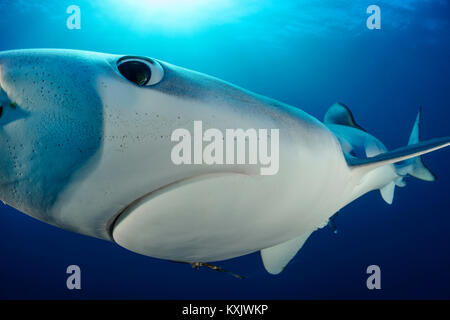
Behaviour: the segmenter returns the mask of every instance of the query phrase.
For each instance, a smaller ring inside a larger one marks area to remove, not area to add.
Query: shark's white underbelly
[[[285,146],[281,153],[284,160],[281,164],[279,174],[272,176],[229,172],[198,175],[177,181],[144,196],[127,207],[116,220],[112,228],[112,235],[115,242],[128,249],[149,256],[171,260],[193,262],[205,262],[229,259],[279,244],[325,225],[330,217],[340,208],[343,195],[351,191],[342,188],[342,180],[348,177],[347,167],[340,167],[341,162],[332,157],[340,156],[339,151],[308,156],[307,150],[297,152]],[[329,139],[324,135],[323,143],[334,143],[334,139]]]
[[[323,225],[328,220],[329,204],[311,185],[311,190],[286,189],[280,180],[274,177],[252,176],[241,174],[226,173],[201,176],[176,183],[149,195],[138,201],[125,210],[115,223],[113,230],[113,238],[119,245],[136,252],[150,256],[171,260],[193,262],[204,262],[222,260],[239,256],[281,243]]]

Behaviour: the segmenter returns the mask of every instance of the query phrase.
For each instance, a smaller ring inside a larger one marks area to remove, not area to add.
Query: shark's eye
[[[164,71],[160,64],[155,61],[146,58],[124,57],[119,60],[117,66],[119,71],[123,77],[130,81],[139,86],[150,86],[156,84],[161,81],[164,75]]]

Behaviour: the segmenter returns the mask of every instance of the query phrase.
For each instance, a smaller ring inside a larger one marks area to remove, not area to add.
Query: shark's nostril
[[[3,113],[3,106],[0,106],[0,119],[2,117]]]

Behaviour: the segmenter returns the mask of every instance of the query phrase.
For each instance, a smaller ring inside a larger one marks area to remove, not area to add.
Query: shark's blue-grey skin
[[[1,89],[0,103],[3,108],[3,113],[0,119],[0,192],[2,199],[12,206],[30,214],[44,221],[52,222],[51,209],[59,195],[70,182],[72,175],[89,162],[100,147],[103,134],[103,108],[95,83],[97,74],[90,68],[91,60],[67,54],[49,56],[47,51],[42,51],[38,54],[30,55],[26,50],[0,54],[1,82],[5,88],[14,88],[13,90]],[[45,174],[41,174],[43,167],[47,168]]]
[[[272,274],[280,273],[312,233],[329,222],[334,227],[333,215],[346,205],[369,191],[379,189],[385,202],[392,203],[395,186],[404,186],[403,178],[409,175],[432,182],[434,175],[422,164],[421,155],[450,145],[450,138],[446,137],[423,142],[419,141],[419,115],[413,128],[408,146],[389,152],[383,144],[357,124],[350,110],[344,104],[336,104],[329,108],[323,123],[299,109],[245,90],[215,78],[150,58],[116,55],[70,50],[42,49],[0,52],[0,199],[28,215],[65,229],[114,242],[135,252],[159,258],[192,263],[224,260],[260,250],[265,268]],[[171,134],[178,128],[191,128],[195,120],[201,120],[205,128],[214,128],[223,132],[227,129],[279,129],[279,170],[276,175],[261,176],[259,165],[237,164],[222,165],[218,164],[175,165],[171,160]],[[133,74],[135,69],[123,69],[124,60],[137,64],[139,74]]]

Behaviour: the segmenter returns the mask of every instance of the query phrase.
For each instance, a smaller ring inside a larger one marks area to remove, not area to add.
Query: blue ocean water
[[[359,123],[391,148],[406,145],[419,105],[423,107],[422,138],[428,138],[449,135],[450,99],[450,4],[444,0],[339,1],[283,0],[156,1],[116,0],[92,1],[80,0],[10,1],[0,0],[0,50],[32,48],[65,48],[148,56],[216,76],[250,90],[298,107],[321,119],[331,104],[339,100],[348,105]],[[450,299],[450,191],[449,149],[424,156],[425,162],[439,178],[432,183],[409,178],[407,187],[397,190],[391,207],[383,201],[377,191],[367,194],[344,208],[336,220],[339,231],[335,236],[328,227],[315,232],[284,272],[277,276],[266,274],[258,253],[217,263],[224,268],[246,276],[245,281],[206,269],[194,270],[188,266],[138,255],[108,242],[71,233],[37,221],[6,205],[0,205],[0,299],[26,299],[265,299]],[[72,264],[80,265],[82,272],[82,290],[66,290],[66,267]],[[381,268],[381,290],[368,290],[366,268],[373,263]],[[365,24],[369,15],[365,10],[374,3],[381,8],[381,30],[369,30]],[[67,9],[72,4],[81,8],[81,29],[70,30],[66,27]]]

